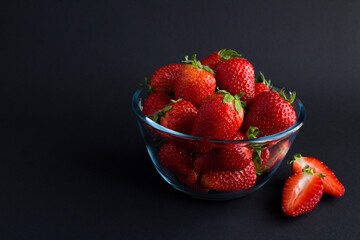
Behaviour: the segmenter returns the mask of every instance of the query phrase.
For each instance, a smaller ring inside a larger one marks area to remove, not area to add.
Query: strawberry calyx
[[[262,133],[263,132],[259,131],[257,127],[250,126],[246,133],[248,139],[255,139],[256,137]]]
[[[244,93],[239,93],[234,96],[232,95],[228,92],[224,90],[220,90],[218,87],[217,92],[223,94],[224,100],[223,98],[223,103],[226,103],[233,102],[236,110],[239,113],[241,113],[241,110],[245,107],[246,103],[245,101],[241,101],[240,99],[243,95],[244,97]]]
[[[302,172],[307,173],[312,175],[316,175],[320,177],[321,178],[326,177],[326,175],[321,174],[323,173],[319,173],[313,172],[315,171],[311,168],[309,167],[311,166],[307,165],[302,169]]]
[[[264,144],[256,143],[251,143],[249,147],[254,150],[252,156],[252,160],[254,163],[256,168],[256,172],[259,176],[260,174],[260,172],[258,168],[260,167],[263,161],[263,160],[261,157],[262,150],[265,150]],[[259,131],[257,127],[250,126],[246,133],[248,139],[254,139],[263,132]]]
[[[170,104],[168,105],[161,110],[160,110],[154,114],[152,115],[147,116],[154,121],[154,122],[159,123],[160,118],[164,116],[166,112],[170,110],[171,108],[172,110],[172,106]]]
[[[152,87],[151,88],[151,84],[148,78],[146,76],[145,78],[145,83],[140,83],[138,84],[142,87],[144,87],[148,88],[148,92],[151,94],[155,92],[154,91]]]
[[[296,97],[296,93],[295,91],[291,92],[289,90],[289,99],[285,94],[285,90],[283,87],[278,94],[280,95],[280,97],[288,103],[290,104],[293,103]],[[275,90],[272,91],[276,92]]]
[[[225,90],[220,90],[218,87],[217,92],[223,94],[223,103],[227,103],[234,102],[235,109],[236,109],[239,114],[244,107],[245,107],[246,103],[245,101],[241,101],[240,99],[244,94],[245,93],[241,93],[234,95],[236,96],[231,95],[230,93]]]
[[[255,77],[255,83],[262,83],[270,89],[271,87],[271,80],[266,80],[266,79],[261,71],[260,73],[259,71],[259,75],[258,75],[256,79]]]
[[[230,49],[221,49],[218,53],[219,56],[221,60],[228,60],[234,58],[241,58],[241,54],[239,54],[235,51]]]
[[[155,113],[155,114],[147,116],[150,118],[155,122],[159,123],[160,118],[165,115],[166,112],[172,109],[172,106],[171,105],[178,102],[182,101],[183,99],[179,98],[181,99],[173,100],[175,99],[170,100],[170,103],[162,109]]]
[[[192,58],[190,60],[188,56],[185,56],[185,60],[182,61],[183,63],[192,65],[193,66],[199,69],[202,69],[207,71],[213,74],[215,74],[214,70],[209,67],[210,66],[202,65],[200,61],[196,60],[196,54],[194,54],[190,57]]]
[[[302,155],[300,154],[295,154],[293,157],[293,159],[289,161],[287,161],[287,164],[291,166],[292,168],[293,163],[298,160],[302,158]]]

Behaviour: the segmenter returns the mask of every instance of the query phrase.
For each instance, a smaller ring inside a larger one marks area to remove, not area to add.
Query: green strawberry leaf
[[[152,115],[147,116],[154,121],[154,122],[159,123],[161,117],[165,115],[165,113],[171,109],[172,109],[171,103],[172,104],[171,102],[170,104],[166,106],[161,110],[160,110],[154,114]]]
[[[258,138],[256,137],[262,133],[262,132],[257,129],[259,128],[252,126],[251,125],[247,131],[246,136],[247,134],[248,139],[253,139]]]
[[[255,83],[262,83],[266,85],[270,90],[272,86],[271,85],[271,80],[266,80],[262,72],[261,71],[256,79],[255,77]]]
[[[193,66],[199,69],[202,69],[209,72],[213,74],[215,74],[215,72],[210,67],[202,65],[201,62],[196,59],[197,54],[193,54],[191,58],[191,59],[190,61],[188,56],[185,56],[185,60],[182,61],[183,63],[192,65]]]
[[[288,99],[285,94],[285,90],[286,89],[282,88],[279,93],[279,94],[281,97],[283,99],[288,103],[290,104],[293,103],[296,97],[296,93],[295,91],[293,92],[289,92],[290,95]]]
[[[239,100],[235,100],[235,108],[239,114],[241,112],[242,108],[241,104]]]
[[[241,93],[237,94],[234,96],[236,100],[238,100],[243,96],[244,96],[245,93]]]
[[[234,97],[230,94],[225,94],[223,99],[223,103],[228,103],[234,100]]]
[[[294,163],[295,161],[300,159],[301,157],[302,159],[302,155],[300,154],[295,154],[293,157],[293,159],[289,161],[287,161],[287,164],[291,166],[293,165],[293,161]]]
[[[223,60],[227,60],[238,57],[240,58],[242,56],[235,51],[230,49],[221,49],[218,53],[219,57]]]
[[[252,156],[252,160],[254,163],[257,170],[261,165],[263,160],[261,157],[261,150],[256,150],[257,151],[254,151]]]
[[[151,86],[149,79],[146,77],[145,78],[145,83],[140,83],[138,84],[142,87],[144,87],[148,88],[148,92],[151,94],[154,93],[154,92]]]

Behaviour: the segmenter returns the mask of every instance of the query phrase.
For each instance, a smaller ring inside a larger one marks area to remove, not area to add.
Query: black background
[[[359,221],[359,155],[356,150],[359,144],[360,30],[360,1],[170,1],[166,2],[144,1],[11,1],[1,7],[1,47],[0,104],[1,108],[0,147],[0,239],[264,239],[356,239],[360,238]],[[233,48],[253,63],[256,72],[261,71],[276,84],[297,92],[307,109],[307,120],[285,160],[271,180],[261,189],[244,198],[228,201],[216,202],[193,199],[179,192],[166,183],[155,170],[143,144],[130,103],[132,95],[146,76],[150,77],[157,68],[167,64],[180,62],[184,56],[196,53],[202,58],[221,48]],[[281,210],[281,191],[286,178],[292,173],[285,163],[295,153],[316,157],[327,163],[347,189],[345,195],[338,199],[324,195],[318,206],[310,213],[294,218],[287,217]]]

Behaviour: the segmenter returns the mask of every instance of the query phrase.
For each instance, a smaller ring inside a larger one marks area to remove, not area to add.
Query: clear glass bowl
[[[136,115],[139,128],[149,154],[156,169],[163,178],[167,182],[172,186],[182,192],[196,198],[211,200],[224,200],[233,199],[245,196],[255,191],[260,188],[273,176],[285,157],[299,130],[303,124],[306,116],[305,109],[302,103],[297,96],[292,105],[297,115],[297,122],[292,126],[286,130],[276,134],[255,139],[239,140],[227,140],[205,139],[200,137],[196,137],[180,133],[166,128],[156,123],[142,113],[142,107],[146,99],[149,95],[147,89],[138,89],[133,96],[132,103],[132,109]],[[204,143],[211,144],[215,147],[225,147],[231,144],[243,144],[240,146],[248,147],[252,144],[258,144],[269,149],[270,153],[270,158],[258,171],[256,183],[253,187],[239,191],[233,192],[223,192],[215,191],[203,192],[190,188],[179,181],[176,174],[162,166],[159,160],[159,151],[162,145],[168,141],[184,148],[190,148],[195,145]],[[280,89],[276,87],[272,88],[276,90]]]

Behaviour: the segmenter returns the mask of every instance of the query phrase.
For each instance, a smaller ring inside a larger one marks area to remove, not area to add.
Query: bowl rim
[[[303,125],[305,121],[306,117],[306,113],[305,108],[303,104],[297,95],[294,101],[298,106],[299,108],[299,114],[296,123],[289,128],[285,130],[275,134],[257,138],[253,139],[235,140],[229,140],[211,139],[202,137],[198,137],[181,133],[164,127],[157,123],[153,121],[148,117],[143,114],[140,108],[138,99],[140,94],[144,91],[149,91],[144,88],[137,89],[132,98],[132,108],[137,117],[143,122],[148,125],[163,133],[170,134],[179,138],[196,141],[206,141],[214,143],[259,143],[268,142],[276,140],[281,140],[297,132]],[[272,85],[272,89],[278,90],[282,89],[275,85]],[[284,90],[288,93],[290,91]]]

